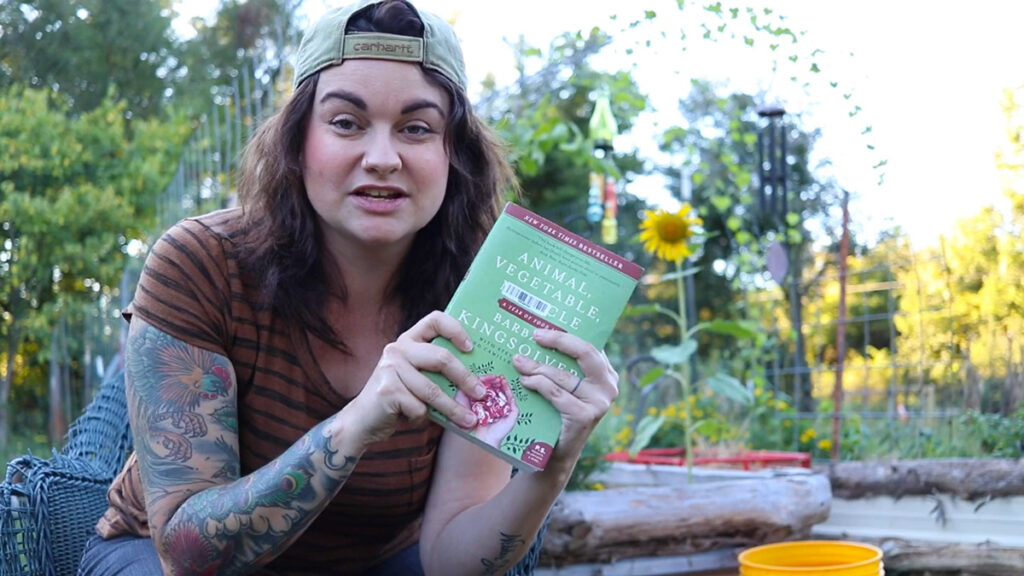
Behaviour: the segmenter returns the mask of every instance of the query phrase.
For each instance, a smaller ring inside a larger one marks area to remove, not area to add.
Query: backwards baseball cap
[[[346,28],[352,16],[366,7],[381,3],[381,0],[360,0],[349,5],[332,10],[319,20],[305,33],[296,55],[294,88],[311,75],[329,66],[340,64],[345,60],[357,58],[381,59],[420,63],[425,67],[439,72],[465,91],[467,82],[464,61],[460,45],[453,29],[445,20],[434,14],[417,10],[408,4],[418,15],[424,26],[423,38],[376,32],[346,32]]]

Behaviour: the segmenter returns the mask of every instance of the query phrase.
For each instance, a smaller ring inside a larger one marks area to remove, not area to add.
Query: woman
[[[499,212],[503,192],[515,186],[501,149],[469,107],[461,52],[454,33],[444,21],[401,0],[366,1],[330,13],[307,33],[297,53],[295,92],[282,111],[262,127],[246,151],[239,185],[242,206],[179,222],[153,249],[129,311],[126,384],[136,451],[109,492],[111,504],[85,554],[80,573],[265,574],[500,574],[516,563],[529,548],[551,504],[564,487],[588,437],[617,394],[617,375],[601,352],[573,335],[537,330],[535,342],[576,357],[586,375],[580,386],[572,374],[517,357],[522,384],[546,396],[563,415],[561,439],[545,470],[512,477],[510,466],[426,419],[430,407],[469,427],[476,423],[472,412],[440,391],[421,371],[440,372],[472,399],[486,392],[476,376],[431,340],[442,336],[464,351],[473,345],[460,324],[443,309]]]

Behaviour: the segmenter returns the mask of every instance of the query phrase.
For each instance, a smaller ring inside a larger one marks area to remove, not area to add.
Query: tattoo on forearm
[[[324,439],[321,424],[305,436],[281,456],[264,467],[234,483],[208,489],[196,495],[183,505],[174,518],[174,531],[167,532],[164,542],[173,557],[194,561],[196,550],[208,550],[205,566],[234,570],[260,564],[278,552],[307,527],[347,479],[359,459],[351,456],[339,456]],[[323,469],[330,469],[332,473],[324,473]]]
[[[358,461],[358,456],[341,454],[325,432],[330,420],[315,427],[275,460],[242,478],[237,445],[237,413],[235,408],[233,371],[225,357],[187,345],[146,324],[131,333],[128,364],[129,400],[135,438],[150,516],[163,508],[166,519],[172,510],[161,502],[170,494],[191,495],[164,524],[159,540],[173,574],[211,574],[234,573],[264,564],[297,538],[345,483]]]
[[[481,562],[484,568],[484,574],[488,575],[499,574],[503,573],[507,570],[512,558],[517,554],[525,542],[521,535],[500,532],[501,538],[500,545],[500,549],[497,556],[493,559],[481,558]]]
[[[324,465],[329,469],[337,472],[349,470],[354,467],[358,459],[351,456],[341,455],[338,450],[331,445],[331,439],[328,435],[318,434],[312,437],[314,449],[324,454]],[[333,416],[324,422],[323,426],[329,426],[336,416]]]

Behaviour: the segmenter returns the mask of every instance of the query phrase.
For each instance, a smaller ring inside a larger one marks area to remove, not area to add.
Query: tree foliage
[[[22,357],[22,366],[46,361],[49,352],[45,343],[62,313],[80,313],[80,306],[116,292],[130,242],[143,238],[153,217],[153,197],[167,185],[187,130],[183,122],[135,121],[131,137],[126,129],[126,103],[107,98],[91,111],[75,116],[69,115],[71,105],[62,96],[49,90],[13,86],[0,93],[0,150],[4,151],[4,161],[0,167],[0,225],[4,234],[0,248],[0,333],[8,340],[4,385],[0,392],[0,408],[5,409],[10,382],[17,384],[12,353]]]
[[[229,0],[222,3],[215,22],[192,21],[196,34],[182,38],[170,25],[175,15],[170,0],[18,0],[0,5],[0,222],[4,234],[0,246],[0,334],[6,341],[0,395],[0,445],[6,440],[8,398],[29,409],[45,397],[47,363],[54,326],[67,324],[70,336],[61,363],[71,362],[72,382],[81,386],[92,327],[82,323],[100,313],[95,304],[116,301],[117,285],[132,245],[141,247],[156,226],[157,200],[178,169],[183,147],[198,119],[216,103],[241,121],[253,99],[244,94],[256,74],[275,78],[297,36],[293,23],[298,0]]]
[[[171,32],[172,11],[168,0],[14,0],[0,4],[0,89],[23,83],[33,88],[43,88],[62,95],[71,113],[81,113],[99,107],[109,93],[114,100],[124,102],[124,114],[146,117],[157,115],[167,102],[169,85],[175,77],[179,63],[177,42]]]
[[[562,34],[553,40],[546,52],[528,45],[522,40],[514,47],[519,77],[510,87],[498,88],[491,82],[485,86],[487,97],[477,104],[480,114],[494,126],[507,144],[523,189],[525,200],[531,207],[564,212],[585,209],[589,175],[593,171],[605,171],[622,179],[642,168],[635,151],[617,151],[607,160],[596,158],[588,127],[599,93],[607,92],[620,132],[629,131],[638,114],[648,105],[628,71],[606,72],[594,68],[591,61],[611,40],[600,29],[592,29],[586,35],[580,32]]]
[[[180,80],[176,83],[175,104],[180,109],[204,113],[214,100],[226,98],[240,89],[242,84],[249,80],[245,75],[266,74],[276,77],[291,48],[298,44],[300,33],[297,27],[296,11],[302,0],[223,0],[212,24],[197,18],[190,23],[196,35],[182,43],[181,58],[183,64]]]

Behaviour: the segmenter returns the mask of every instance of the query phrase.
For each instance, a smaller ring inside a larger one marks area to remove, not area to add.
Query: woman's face
[[[385,60],[356,59],[324,70],[320,74],[312,112],[304,140],[302,160],[303,177],[308,197],[319,219],[327,242],[334,250],[387,249],[407,250],[415,234],[434,217],[444,200],[449,164],[444,144],[444,132],[450,108],[447,93],[428,82],[419,65]]]

